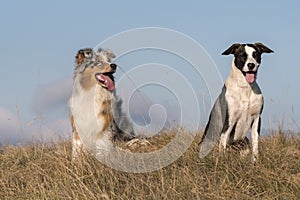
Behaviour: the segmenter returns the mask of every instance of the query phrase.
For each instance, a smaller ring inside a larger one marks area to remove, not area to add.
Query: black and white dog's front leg
[[[219,146],[219,153],[225,152],[226,148],[227,145],[229,141],[229,137],[232,130],[234,126],[233,125],[229,125],[226,130],[226,128],[223,128],[223,130],[221,134]]]
[[[255,163],[258,158],[258,141],[260,133],[260,128],[261,120],[260,116],[257,116],[254,120],[252,124],[251,136],[252,152],[252,159],[254,163]]]

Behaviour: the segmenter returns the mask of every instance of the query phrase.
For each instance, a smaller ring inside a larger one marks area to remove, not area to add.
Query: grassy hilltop
[[[217,149],[213,150],[209,155],[202,160],[198,159],[198,135],[188,150],[174,163],[160,170],[152,172],[139,174],[121,172],[105,166],[88,154],[83,154],[77,162],[71,162],[71,146],[69,142],[53,144],[36,144],[20,147],[5,146],[0,153],[0,199],[300,199],[300,136],[287,136],[279,132],[266,137],[260,137],[260,158],[256,165],[252,164],[250,156],[243,158],[235,151],[231,149],[223,156],[219,158]],[[141,151],[152,151],[164,145],[172,138],[172,133],[154,137],[149,140],[151,144],[146,147],[133,149]]]

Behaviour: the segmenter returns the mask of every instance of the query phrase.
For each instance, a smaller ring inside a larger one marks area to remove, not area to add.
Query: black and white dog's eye
[[[247,58],[247,54],[245,53],[240,53],[238,56],[238,57],[243,58]]]

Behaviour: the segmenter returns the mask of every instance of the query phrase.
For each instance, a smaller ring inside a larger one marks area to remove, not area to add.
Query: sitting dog
[[[73,93],[69,102],[71,113],[71,123],[73,131],[72,156],[74,159],[83,146],[93,153],[105,155],[110,152],[113,146],[112,141],[116,138],[130,139],[134,138],[135,134],[132,126],[128,119],[121,109],[122,101],[115,95],[115,84],[113,75],[118,66],[110,61],[116,56],[111,51],[107,50],[99,49],[95,52],[90,48],[86,48],[78,51],[75,62]]]
[[[232,62],[231,72],[223,87],[221,94],[218,97],[214,105],[210,114],[208,123],[205,129],[200,146],[199,158],[202,158],[208,154],[218,140],[220,153],[226,149],[227,144],[234,144],[240,141],[244,141],[244,144],[249,142],[246,136],[251,127],[251,134],[252,156],[254,163],[258,157],[258,140],[260,132],[260,128],[261,120],[260,116],[263,109],[263,97],[260,89],[256,81],[258,71],[261,61],[261,55],[264,53],[272,53],[273,51],[261,43],[257,43],[253,44],[234,44],[221,54],[226,55],[233,54],[234,58]]]

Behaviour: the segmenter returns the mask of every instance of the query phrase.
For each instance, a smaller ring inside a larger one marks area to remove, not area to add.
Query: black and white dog
[[[233,54],[234,58],[232,62],[232,67],[231,72],[225,83],[221,93],[217,99],[210,114],[209,120],[204,132],[200,146],[199,158],[202,158],[206,156],[216,143],[219,141],[219,151],[221,152],[225,150],[227,144],[235,144],[236,142],[243,141],[248,144],[249,142],[246,136],[251,127],[251,134],[252,156],[254,163],[258,156],[258,139],[260,132],[260,125],[261,121],[260,117],[263,107],[263,97],[260,89],[256,81],[258,69],[260,65],[262,53],[272,53],[273,51],[261,43],[256,43],[254,44],[234,44],[221,54],[226,55]]]

